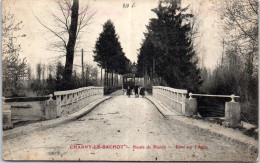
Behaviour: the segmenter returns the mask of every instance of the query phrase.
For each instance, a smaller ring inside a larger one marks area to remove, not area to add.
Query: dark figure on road
[[[138,87],[139,89],[138,85],[135,85],[134,89],[135,93],[135,97],[139,98],[137,97],[139,97],[138,91]]]
[[[129,98],[131,94],[131,89],[129,85],[127,88],[127,94]]]
[[[146,88],[142,87],[140,89],[140,94],[143,98],[145,95],[145,89]]]

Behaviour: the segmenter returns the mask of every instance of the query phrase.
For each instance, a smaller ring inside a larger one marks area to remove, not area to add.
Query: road
[[[203,133],[193,128],[184,127],[182,124],[174,123],[170,120],[165,119],[151,103],[146,98],[130,98],[121,95],[113,97],[109,100],[104,102],[96,107],[93,111],[77,120],[52,128],[39,132],[35,132],[25,136],[7,140],[3,142],[3,155],[4,159],[13,160],[122,160],[128,160],[135,161],[139,160],[146,161],[188,161],[254,161],[257,156],[249,152],[247,148],[232,142],[229,142],[219,137]]]

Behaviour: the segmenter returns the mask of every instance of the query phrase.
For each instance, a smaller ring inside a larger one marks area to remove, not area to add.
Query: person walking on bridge
[[[139,88],[138,85],[135,85],[134,89],[135,93],[135,97],[138,98],[139,96],[138,92]]]
[[[140,89],[140,94],[143,98],[145,95],[145,88],[142,86]]]
[[[128,96],[129,98],[131,94],[131,89],[129,85],[127,88],[127,92],[126,92]]]

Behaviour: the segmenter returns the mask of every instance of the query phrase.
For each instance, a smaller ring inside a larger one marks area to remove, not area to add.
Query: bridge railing
[[[187,90],[180,89],[176,89],[168,87],[160,86],[153,86],[153,97],[157,98],[159,100],[165,104],[171,107],[170,108],[170,109],[174,109],[179,112],[183,114],[185,113],[185,108],[186,98],[187,100],[186,96],[188,92]]]
[[[226,98],[231,98],[231,102],[235,102],[235,98],[240,98],[240,96],[235,96],[234,94],[230,95],[217,95],[203,94],[197,94],[189,93],[189,97],[191,100],[193,96],[200,96],[204,97],[202,96],[207,97],[211,97]]]
[[[205,97],[222,98],[231,98],[231,101],[227,102],[225,102],[225,120],[223,124],[224,126],[231,127],[240,127],[242,126],[241,119],[241,110],[240,103],[235,101],[235,98],[240,98],[240,96],[237,96],[233,94],[231,95],[217,95],[201,94],[197,94],[189,93],[189,100],[193,101],[197,106],[197,99],[193,97],[197,97],[201,96]]]
[[[234,94],[230,95],[217,95],[201,94],[197,94],[189,93],[189,98],[186,97],[188,92],[187,90],[170,88],[171,87],[157,86],[153,86],[153,97],[160,101],[167,107],[172,110],[178,111],[180,113],[185,116],[193,116],[197,115],[198,110],[197,107],[197,100],[194,96],[202,96],[218,98],[231,98],[231,101],[225,103],[225,120],[223,124],[224,126],[233,127],[237,127],[241,126],[241,112],[240,103],[235,101],[235,98],[239,98],[239,96],[235,96]]]
[[[60,91],[54,92],[54,96],[56,96],[57,115],[58,117],[64,115],[70,114],[86,106],[92,102],[98,99],[103,97],[104,93],[103,87],[95,87],[89,86],[91,87],[85,87],[77,89],[65,91]]]

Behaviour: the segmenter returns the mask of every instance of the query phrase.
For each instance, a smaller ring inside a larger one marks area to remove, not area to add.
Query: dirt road
[[[121,160],[166,161],[184,161],[186,160],[193,161],[253,161],[257,158],[256,154],[251,154],[248,149],[232,142],[228,142],[215,136],[199,132],[195,129],[185,127],[178,123],[174,123],[170,120],[166,120],[150,102],[144,98],[130,98],[121,95],[114,97],[98,106],[88,114],[78,120],[68,123],[40,132],[36,132],[19,138],[7,140],[3,142],[3,153],[4,159],[13,160]]]

